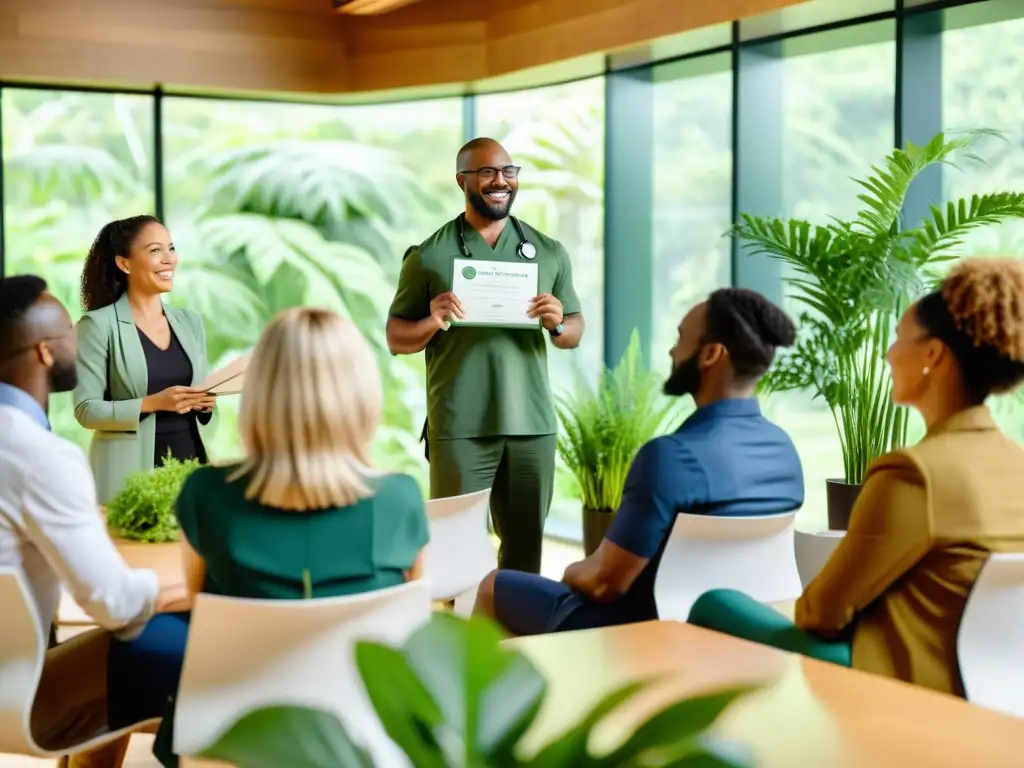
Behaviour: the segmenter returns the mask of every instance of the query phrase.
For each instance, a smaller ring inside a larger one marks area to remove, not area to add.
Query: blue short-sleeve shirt
[[[697,409],[675,433],[657,438],[644,445],[635,457],[626,480],[622,501],[606,537],[613,543],[649,561],[628,592],[614,603],[595,603],[564,584],[537,575],[508,571],[500,572],[495,582],[495,607],[499,620],[514,633],[523,635],[641,621],[657,618],[653,580],[678,513],[744,516],[778,514],[798,508],[804,501],[803,475],[799,457],[788,434],[762,416],[756,398],[723,400]]]
[[[786,433],[762,415],[756,398],[723,400],[697,409],[676,432],[650,440],[637,454],[628,474],[620,506],[606,537],[615,544],[640,557],[651,559],[624,599],[654,613],[653,581],[677,513],[745,516],[788,512],[801,506],[805,497],[802,469],[796,449]]]

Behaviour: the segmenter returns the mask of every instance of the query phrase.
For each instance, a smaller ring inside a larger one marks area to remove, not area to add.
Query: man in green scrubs
[[[478,138],[465,145],[457,155],[456,181],[467,199],[465,211],[406,254],[387,323],[387,341],[392,354],[413,354],[426,349],[428,414],[426,432],[432,498],[441,498],[491,488],[491,514],[500,541],[499,568],[536,573],[540,571],[543,528],[553,493],[557,425],[547,370],[547,338],[557,349],[575,349],[585,329],[580,304],[573,286],[570,258],[562,244],[509,215],[518,189],[519,167],[514,165],[505,149],[493,139]],[[539,319],[544,329],[461,326],[455,321],[466,316],[458,297],[452,292],[453,262],[460,258],[538,265],[539,288],[529,307],[530,316]]]

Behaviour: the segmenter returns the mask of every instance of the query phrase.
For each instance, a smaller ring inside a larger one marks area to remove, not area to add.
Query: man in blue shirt
[[[739,288],[717,290],[687,314],[678,328],[678,340],[670,352],[674,368],[663,389],[668,396],[692,395],[698,408],[673,434],[657,437],[642,447],[633,461],[616,516],[601,545],[591,556],[568,567],[561,582],[517,571],[495,570],[481,583],[475,611],[494,618],[515,636],[613,625],[655,619],[654,581],[659,563],[677,514],[742,515],[775,514],[794,510],[804,503],[803,475],[799,458],[788,434],[762,416],[753,391],[773,360],[776,348],[792,346],[796,333],[793,322],[780,308],[756,292]]]

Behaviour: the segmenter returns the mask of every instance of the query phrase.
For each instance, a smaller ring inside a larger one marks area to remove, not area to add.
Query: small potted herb
[[[116,538],[145,543],[169,543],[180,541],[180,532],[175,511],[175,504],[186,478],[201,465],[197,459],[181,461],[168,456],[162,465],[150,471],[135,472],[127,478],[122,489],[106,508],[106,516],[109,529]]]

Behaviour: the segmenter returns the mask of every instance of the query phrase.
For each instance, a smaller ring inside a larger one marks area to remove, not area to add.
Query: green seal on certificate
[[[452,290],[462,306],[465,316],[460,319],[452,318],[453,325],[542,329],[540,318],[531,318],[528,314],[532,299],[538,294],[539,278],[539,268],[536,262],[510,262],[469,259],[454,259]]]

